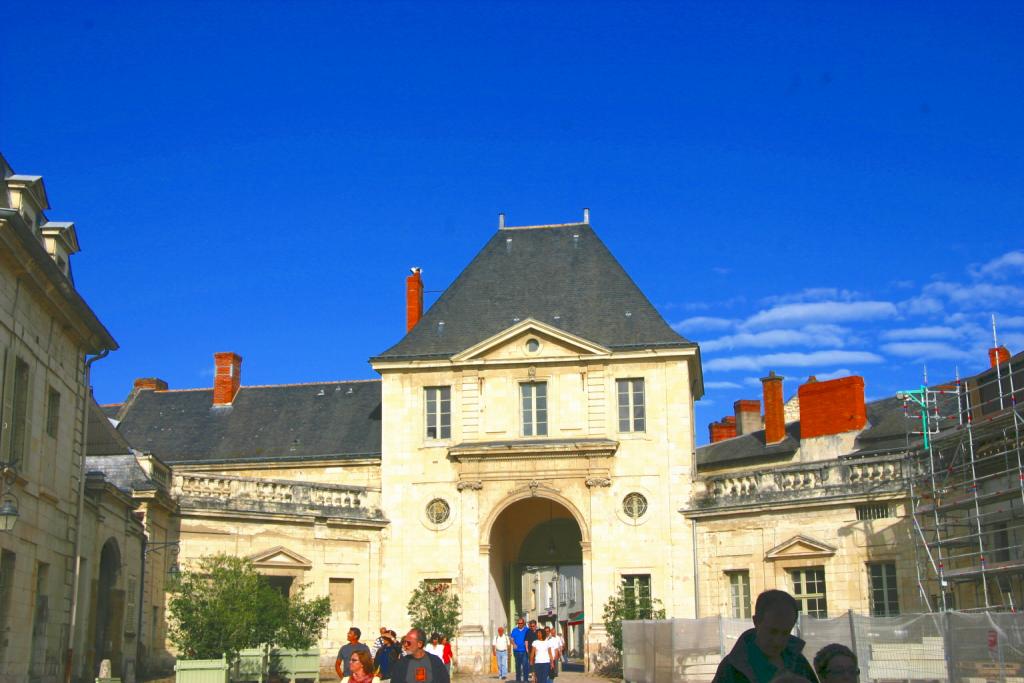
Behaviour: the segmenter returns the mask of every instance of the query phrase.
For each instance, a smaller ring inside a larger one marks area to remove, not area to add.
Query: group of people
[[[450,683],[450,675],[453,652],[448,637],[434,633],[429,638],[422,629],[413,628],[399,641],[395,631],[380,627],[380,634],[371,647],[360,641],[361,629],[352,626],[347,633],[347,643],[340,648],[335,664],[335,671],[344,683],[377,683],[381,681],[394,680],[399,683]]]
[[[565,642],[554,627],[538,627],[536,620],[531,620],[528,625],[521,616],[517,621],[517,625],[506,636],[504,627],[498,627],[498,632],[492,643],[492,653],[497,660],[498,676],[503,681],[508,677],[509,655],[510,648],[515,662],[516,681],[520,683],[528,683],[532,672],[536,683],[547,683],[558,675],[560,662],[565,654]]]
[[[721,662],[712,683],[858,683],[860,673],[855,653],[847,646],[837,643],[826,645],[814,657],[813,667],[803,653],[804,642],[791,634],[797,620],[799,608],[797,601],[785,591],[773,589],[761,593],[756,600],[753,618],[754,627],[741,635],[730,652]]]

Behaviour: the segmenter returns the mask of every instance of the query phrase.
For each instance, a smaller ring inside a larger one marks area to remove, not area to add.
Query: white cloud
[[[831,372],[815,374],[816,379],[820,381],[826,381],[843,377],[849,376],[853,374],[848,368],[843,368]]]
[[[731,389],[737,389],[741,388],[741,385],[734,382],[726,381],[714,381],[710,382],[705,382],[704,387],[708,390]]]
[[[755,356],[745,355],[713,359],[704,363],[704,371],[727,371],[732,370],[765,371],[774,368],[799,367],[826,367],[850,363],[869,364],[880,363],[885,359],[878,354],[862,351],[827,350],[803,353],[791,352],[770,354]]]
[[[909,315],[924,315],[939,314],[943,312],[944,308],[942,302],[935,297],[922,295],[914,297],[900,303],[900,308]]]
[[[779,329],[760,332],[742,332],[701,343],[701,350],[711,352],[724,349],[743,348],[776,348],[786,346],[832,347],[844,347],[844,339],[842,335],[846,330],[836,325],[810,325],[798,330]]]
[[[706,316],[695,316],[672,324],[672,328],[677,331],[683,333],[690,333],[695,330],[709,330],[713,331],[730,329],[735,325],[735,321],[725,318]]]
[[[971,358],[972,354],[962,348],[956,347],[944,342],[930,341],[913,341],[911,342],[896,342],[882,345],[882,350],[892,355],[920,360],[935,359],[941,359],[954,360]]]
[[[1007,316],[1001,317],[997,316],[996,321],[997,329],[1007,328],[1008,329],[1013,329],[1024,328],[1024,316]]]
[[[991,260],[979,267],[970,267],[971,274],[976,277],[985,277],[1004,278],[1016,272],[1024,272],[1024,251],[1017,250],[1009,252],[1001,256]]]
[[[914,328],[899,328],[885,331],[880,335],[882,339],[889,340],[916,340],[949,339],[961,337],[962,331],[948,326],[923,326]]]
[[[1015,333],[999,334],[999,343],[1004,346],[1014,354],[1024,350],[1024,333]]]
[[[855,302],[828,301],[824,302],[784,304],[760,311],[746,320],[741,327],[752,328],[786,325],[797,325],[813,323],[829,323],[874,320],[895,317],[898,313],[897,308],[893,303],[884,301],[859,301]]]
[[[860,293],[852,290],[839,289],[830,287],[820,287],[816,288],[806,288],[798,292],[787,294],[764,297],[760,302],[765,305],[774,305],[794,303],[833,301],[852,301],[861,297]]]
[[[928,284],[924,290],[926,295],[938,295],[943,296],[953,303],[965,309],[989,309],[1000,304],[1019,306],[1024,302],[1024,289],[1013,285],[1001,285],[986,283],[978,283],[972,285],[943,281]]]

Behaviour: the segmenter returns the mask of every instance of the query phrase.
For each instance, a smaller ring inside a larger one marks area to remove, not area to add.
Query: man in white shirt
[[[563,659],[565,652],[565,643],[558,631],[557,627],[553,627],[548,630],[550,634],[548,638],[550,648],[552,652],[552,670],[554,671],[558,661]]]
[[[496,658],[497,662],[499,677],[502,681],[506,680],[508,672],[508,654],[510,647],[510,639],[505,633],[504,627],[499,626],[497,630],[497,636],[493,639],[492,646],[492,652]]]

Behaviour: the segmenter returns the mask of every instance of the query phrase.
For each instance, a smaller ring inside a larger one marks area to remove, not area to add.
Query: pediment
[[[312,569],[312,562],[301,555],[282,546],[275,547],[249,556],[249,558],[257,568],[291,568]]]
[[[453,360],[457,362],[475,360],[514,360],[529,361],[535,359],[566,357],[577,357],[583,355],[607,355],[611,353],[609,349],[596,343],[577,336],[553,326],[534,319],[528,318],[454,356]],[[526,342],[535,338],[539,343],[539,348],[535,351],[528,350]]]
[[[771,549],[765,554],[765,559],[771,561],[786,559],[801,559],[830,557],[835,554],[837,548],[825,543],[804,535],[797,535]]]

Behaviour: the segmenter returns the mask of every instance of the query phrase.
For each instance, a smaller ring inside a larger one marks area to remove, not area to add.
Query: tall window
[[[50,387],[48,393],[46,423],[46,430],[48,435],[54,438],[58,436],[60,412],[60,404],[61,394],[55,389]]]
[[[5,633],[11,630],[8,623],[9,619],[10,605],[12,597],[16,554],[7,550],[2,550],[0,553],[0,631]]]
[[[730,597],[730,617],[735,618],[745,619],[751,617],[751,595],[749,571],[744,570],[726,572],[729,581]]]
[[[870,584],[871,612],[872,616],[899,616],[898,591],[897,587],[895,562],[870,562],[868,566]]]
[[[800,606],[800,611],[805,615],[823,618],[827,618],[827,607],[825,573],[824,567],[812,567],[813,568],[795,569],[790,571],[793,588],[793,595]]]
[[[547,436],[547,405],[546,382],[532,382],[520,384],[521,398],[522,432],[524,436]]]
[[[425,392],[425,399],[426,413],[425,417],[426,429],[426,439],[447,439],[451,437],[451,387],[426,387]]]
[[[639,379],[618,379],[617,383],[619,432],[645,432],[645,412],[644,379]]]
[[[13,395],[13,408],[11,425],[10,462],[18,464],[22,462],[26,446],[26,440],[28,428],[28,401],[29,379],[29,364],[20,358],[17,358],[15,364]]]

